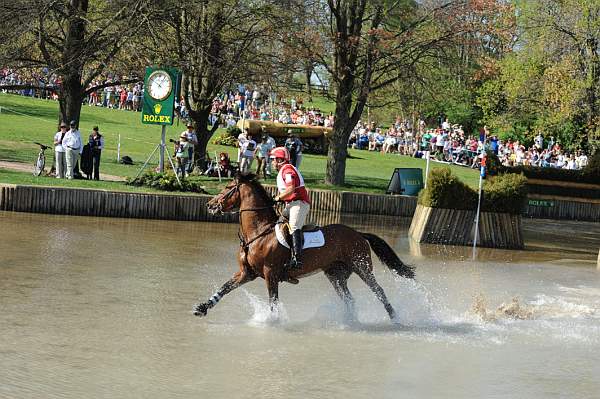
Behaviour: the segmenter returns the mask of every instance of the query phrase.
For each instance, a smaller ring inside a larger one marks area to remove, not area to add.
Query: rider
[[[288,151],[285,147],[275,147],[271,152],[270,158],[273,160],[273,166],[278,170],[277,181],[277,185],[279,194],[273,199],[277,202],[282,201],[286,202],[285,211],[288,215],[290,232],[293,241],[289,266],[298,269],[302,267],[301,255],[302,251],[302,228],[304,224],[310,208],[310,200],[301,174],[290,162],[290,155]]]

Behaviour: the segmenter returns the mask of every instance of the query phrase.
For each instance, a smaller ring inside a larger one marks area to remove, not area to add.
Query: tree
[[[450,12],[458,3],[433,4],[427,5],[411,1],[365,0],[327,0],[328,16],[329,21],[327,25],[333,56],[329,58],[323,56],[318,60],[329,72],[335,94],[335,122],[332,134],[328,138],[329,144],[327,168],[325,181],[329,184],[340,185],[344,184],[347,153],[347,144],[350,134],[360,118],[370,95],[374,92],[415,73],[418,65],[436,53],[447,39],[460,30],[453,22]],[[435,21],[444,21],[440,25]]]
[[[500,61],[495,76],[482,89],[477,102],[482,105],[486,121],[509,133],[514,134],[521,138],[531,137],[539,132],[558,137],[563,145],[577,147],[591,147],[600,130],[600,91],[600,1],[596,0],[515,1],[518,38],[512,54]]]
[[[131,38],[142,31],[148,14],[152,13],[144,0],[116,0],[108,1],[68,0],[16,0],[2,7],[0,14],[0,30],[3,34],[0,44],[0,63],[23,72],[38,71],[40,75],[56,75],[59,83],[57,89],[60,106],[60,119],[65,121],[74,120],[78,122],[83,100],[90,92],[109,86],[138,81],[139,65],[130,61],[122,63],[120,57],[126,56],[125,51]],[[130,79],[117,78],[109,82],[94,83],[107,71],[118,72],[120,76],[136,76]]]
[[[195,148],[196,158],[200,163],[204,163],[207,144],[219,125],[218,122],[210,127],[208,123],[214,99],[226,89],[238,84],[255,82],[257,77],[262,82],[265,78],[260,69],[267,63],[263,57],[262,46],[271,29],[267,21],[270,9],[270,1],[257,1],[225,0],[221,1],[195,0],[184,2],[171,2],[168,7],[169,13],[161,15],[159,23],[164,29],[155,35],[155,43],[162,48],[160,59],[164,62],[171,63],[182,71],[182,94],[191,119],[194,124],[199,143]]]

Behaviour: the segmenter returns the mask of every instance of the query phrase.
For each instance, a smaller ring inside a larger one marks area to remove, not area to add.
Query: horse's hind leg
[[[391,320],[395,320],[396,315],[395,311],[392,306],[389,302],[385,293],[383,289],[377,282],[374,275],[370,269],[369,264],[366,264],[363,262],[359,263],[354,263],[354,270],[358,275],[369,287],[373,291],[377,297],[383,304]]]
[[[347,316],[354,318],[355,314],[354,299],[348,288],[347,283],[352,271],[346,264],[340,262],[330,267],[324,271],[325,274],[333,286],[336,292],[345,304]]]
[[[219,302],[223,296],[227,294],[233,290],[246,283],[253,280],[255,276],[250,274],[244,270],[245,271],[240,271],[234,274],[232,278],[227,281],[215,294],[213,294],[209,300],[203,303],[196,305],[194,309],[194,315],[199,316],[206,316],[208,310],[215,306]]]

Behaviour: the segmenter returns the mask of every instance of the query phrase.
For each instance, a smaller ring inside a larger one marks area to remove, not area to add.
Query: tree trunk
[[[211,108],[206,108],[198,111],[190,112],[190,117],[193,121],[194,127],[199,144],[194,147],[194,154],[196,165],[203,170],[205,170],[209,161],[206,156],[208,143],[218,127],[218,122],[209,129],[208,122]]]
[[[344,84],[337,88],[338,92],[336,99],[335,120],[332,133],[328,138],[328,157],[326,171],[325,183],[333,185],[343,185],[345,181],[346,160],[348,153],[347,143],[351,132],[354,127],[350,119],[350,115],[352,96],[352,92],[349,86]]]
[[[77,126],[79,126],[79,122],[83,99],[84,95],[84,91],[81,85],[81,76],[75,76],[73,77],[68,77],[63,83],[61,89],[61,93],[59,97],[60,109],[60,117],[62,121],[68,124],[72,121],[75,121]]]
[[[306,88],[307,93],[309,102],[312,102],[312,91],[311,78],[313,70],[313,68],[312,64],[308,63],[305,67]]]

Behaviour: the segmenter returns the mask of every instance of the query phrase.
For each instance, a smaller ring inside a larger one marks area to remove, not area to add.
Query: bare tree
[[[465,4],[466,0],[449,1],[377,0],[286,0],[290,2],[303,3],[302,6],[325,11],[312,15],[319,20],[306,25],[306,32],[297,36],[296,49],[303,48],[304,56],[316,65],[326,70],[333,90],[331,94],[336,104],[334,129],[328,137],[328,156],[325,182],[329,184],[344,185],[347,153],[347,143],[350,135],[359,120],[372,93],[402,79],[417,73],[419,64],[434,54],[439,54],[440,47],[460,30],[459,21],[454,15]]]
[[[204,162],[207,144],[219,125],[218,122],[209,127],[209,118],[215,97],[219,95],[226,89],[241,83],[263,82],[266,78],[261,68],[267,63],[262,55],[262,44],[273,29],[266,21],[271,10],[269,1],[224,0],[220,1],[194,0],[185,2],[171,2],[168,15],[161,22],[167,28],[156,32],[155,41],[164,45],[161,55],[162,60],[178,67],[182,72],[182,95],[200,143],[195,147],[196,157],[200,163]]]
[[[59,83],[55,88],[58,94],[60,107],[60,119],[65,120],[79,120],[82,102],[89,93],[112,85],[124,84],[138,81],[137,75],[140,67],[127,58],[127,48],[132,37],[139,34],[150,12],[147,1],[135,0],[92,1],[86,0],[15,0],[3,6],[0,12],[0,30],[2,38],[0,42],[0,63],[23,73],[44,69],[46,75],[56,75]],[[109,70],[119,72],[120,77],[108,82],[94,84],[99,77]],[[133,76],[122,80],[121,76]]]

